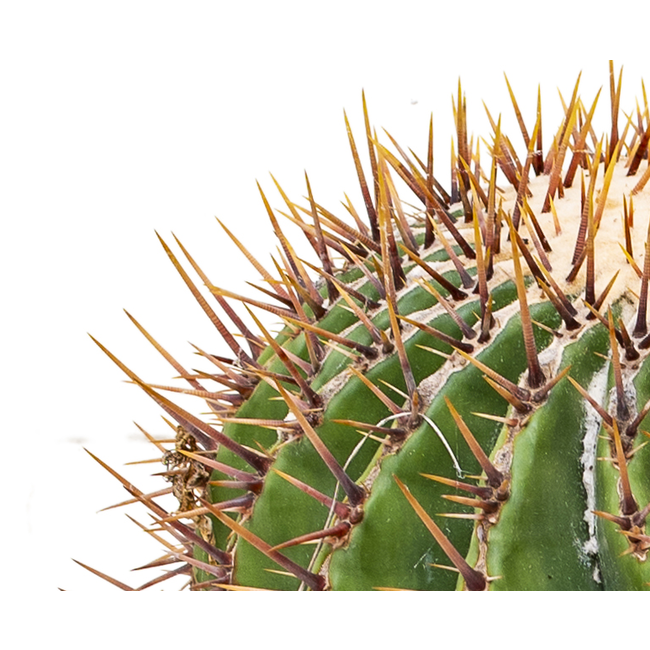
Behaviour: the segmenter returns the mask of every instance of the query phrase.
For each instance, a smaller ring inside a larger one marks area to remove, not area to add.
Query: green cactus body
[[[283,250],[276,278],[253,262],[266,282],[266,298],[246,299],[213,286],[182,246],[189,263],[249,344],[239,346],[165,243],[165,250],[233,351],[232,361],[202,353],[212,368],[192,375],[158,346],[189,385],[185,391],[205,399],[212,414],[206,419],[192,415],[163,396],[163,388],[147,384],[103,348],[178,424],[176,448],[165,455],[169,481],[181,504],[174,518],[151,497],[127,486],[174,538],[168,548],[196,589],[246,589],[585,590],[650,588],[646,520],[650,507],[650,450],[646,447],[650,390],[646,309],[650,263],[648,229],[650,198],[644,194],[649,127],[646,111],[619,141],[615,118],[608,144],[593,140],[588,114],[574,92],[550,151],[542,158],[541,108],[531,137],[522,122],[528,154],[520,160],[496,124],[487,162],[468,146],[464,96],[459,92],[456,116],[458,138],[449,193],[433,175],[431,135],[426,163],[397,149],[404,162],[366,133],[371,155],[370,176],[364,173],[351,132],[350,143],[364,198],[367,226],[350,205],[355,226],[342,221],[312,200],[302,209],[286,199],[289,219],[300,226],[314,249],[320,268],[309,269],[286,239],[264,194],[264,202]],[[250,308],[269,310],[284,321],[284,330],[274,340]],[[409,212],[394,188],[399,177],[423,205]],[[257,335],[241,323],[230,305],[243,302],[256,323]],[[621,88],[612,84],[613,100]]]

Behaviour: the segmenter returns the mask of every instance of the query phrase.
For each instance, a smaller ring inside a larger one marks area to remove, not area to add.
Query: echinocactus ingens
[[[164,241],[162,245],[184,281],[232,351],[230,359],[197,348],[208,369],[188,372],[132,317],[134,323],[187,384],[180,389],[146,383],[101,345],[110,358],[176,422],[175,445],[163,453],[168,489],[146,495],[101,462],[155,518],[157,535],[165,534],[165,555],[156,562],[175,566],[148,585],[185,573],[193,589],[616,589],[649,589],[647,516],[650,512],[650,456],[646,418],[650,410],[647,309],[650,268],[650,196],[646,191],[650,121],[647,103],[628,116],[619,112],[621,81],[610,64],[611,130],[601,138],[593,133],[592,120],[597,101],[583,105],[576,85],[558,129],[543,144],[540,101],[534,123],[525,122],[511,93],[525,148],[521,156],[495,121],[486,157],[468,136],[465,101],[460,88],[454,109],[457,136],[448,189],[433,174],[432,129],[424,156],[376,141],[364,106],[369,165],[365,170],[349,124],[348,136],[364,202],[363,208],[348,203],[345,221],[317,203],[308,184],[305,205],[294,204],[277,185],[286,207],[275,212],[263,192],[262,199],[281,246],[272,271],[266,270],[228,229],[223,229],[264,280],[256,299],[239,296],[213,284],[178,240],[195,280]],[[299,227],[315,251],[316,264],[301,259],[281,230],[279,213]],[[163,396],[171,390],[197,396],[209,406],[210,416],[199,418]],[[282,332],[273,337],[255,314],[256,310],[267,310],[283,322]],[[179,501],[178,512],[167,512],[157,501],[161,493],[173,493]],[[397,196],[399,181],[421,202],[415,208]],[[130,587],[97,572],[118,586]]]

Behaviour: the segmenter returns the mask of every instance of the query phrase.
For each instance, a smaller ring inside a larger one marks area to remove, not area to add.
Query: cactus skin
[[[180,502],[177,519],[105,465],[172,536],[168,550],[180,573],[188,574],[194,589],[301,589],[646,590],[650,589],[649,537],[645,521],[650,509],[650,448],[644,444],[650,424],[650,345],[645,316],[650,262],[650,200],[643,193],[650,126],[646,112],[619,142],[617,106],[608,145],[590,140],[588,115],[577,98],[578,83],[553,148],[541,158],[541,106],[531,137],[522,123],[528,153],[521,163],[496,124],[487,165],[468,146],[465,103],[460,87],[455,113],[458,138],[449,195],[432,175],[432,131],[426,163],[412,160],[397,147],[406,164],[368,135],[372,174],[366,178],[349,125],[348,131],[369,224],[346,225],[315,203],[308,184],[309,205],[300,209],[286,198],[290,219],[301,227],[320,259],[318,283],[287,241],[263,192],[263,200],[283,250],[276,280],[249,256],[274,299],[273,306],[234,295],[211,284],[184,248],[177,243],[202,281],[248,342],[240,348],[164,241],[168,256],[234,353],[229,361],[201,352],[212,368],[199,375],[189,373],[132,320],[190,385],[184,391],[205,399],[212,413],[207,420],[192,415],[162,395],[167,388],[148,384],[97,343],[177,423],[177,447],[164,455],[173,492]],[[420,212],[405,218],[393,182],[398,175],[423,203]],[[268,310],[284,321],[284,329],[274,340],[249,307]],[[230,305],[242,301],[260,332],[254,335],[238,320]],[[624,256],[605,225],[617,220]],[[620,94],[610,63],[612,105]],[[94,571],[123,589],[130,587]],[[618,281],[605,289],[616,270]]]

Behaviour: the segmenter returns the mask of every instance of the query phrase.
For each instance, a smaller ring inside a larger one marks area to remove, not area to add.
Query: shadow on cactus
[[[186,383],[182,388],[147,384],[98,342],[99,347],[173,420],[174,440],[150,440],[161,451],[166,482],[156,494],[144,494],[98,459],[149,512],[155,525],[143,528],[162,542],[165,553],[151,564],[167,570],[141,588],[157,585],[173,575],[187,575],[191,589],[476,590],[633,590],[650,588],[648,516],[650,512],[650,449],[647,445],[650,404],[647,310],[650,269],[650,196],[646,191],[650,121],[647,102],[628,115],[619,110],[621,79],[610,62],[611,131],[599,138],[591,125],[599,96],[582,103],[577,81],[557,131],[542,130],[542,105],[526,123],[508,86],[521,133],[511,140],[494,120],[486,155],[468,134],[465,99],[460,86],[454,104],[456,138],[448,190],[433,174],[432,126],[424,156],[376,140],[364,102],[363,148],[345,122],[364,205],[347,204],[345,220],[315,202],[308,181],[305,204],[293,203],[276,183],[285,207],[274,210],[263,192],[261,196],[281,249],[267,270],[224,225],[224,231],[263,280],[256,298],[242,297],[213,284],[177,239],[184,262],[160,239],[179,274],[233,353],[228,359],[197,349],[208,369],[189,372],[132,317],[133,322]],[[302,230],[319,264],[300,258],[280,227],[280,215]],[[210,416],[199,418],[164,396],[172,392],[194,395],[207,404]],[[282,331],[274,337],[259,320],[260,309],[282,321]],[[158,505],[161,494],[173,494],[179,502],[173,513]],[[129,586],[91,569],[123,590]],[[360,149],[369,151],[369,163],[362,163]],[[524,136],[520,153],[512,144]],[[402,185],[409,202],[397,196]]]

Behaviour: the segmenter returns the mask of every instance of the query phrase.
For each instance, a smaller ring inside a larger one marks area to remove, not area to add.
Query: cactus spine
[[[533,129],[524,122],[511,91],[526,150],[521,158],[496,122],[486,158],[469,138],[462,90],[454,103],[457,138],[449,191],[433,175],[432,129],[425,158],[379,143],[372,134],[364,101],[369,171],[364,171],[357,143],[345,119],[364,204],[364,220],[350,203],[346,222],[317,203],[307,182],[307,204],[294,204],[275,183],[287,207],[275,212],[262,191],[262,200],[282,248],[273,273],[265,269],[224,225],[225,232],[246,256],[265,283],[256,299],[239,296],[213,284],[178,240],[177,245],[200,282],[194,280],[168,245],[160,240],[173,264],[233,353],[228,360],[197,348],[208,368],[198,373],[186,370],[132,317],[133,322],[186,382],[185,388],[149,385],[98,343],[109,356],[175,423],[175,444],[164,452],[168,489],[180,502],[176,513],[161,507],[158,495],[144,494],[98,459],[151,514],[168,537],[163,561],[177,568],[144,587],[183,572],[194,589],[641,589],[650,588],[646,519],[650,511],[650,451],[647,445],[650,389],[646,308],[650,267],[650,196],[643,189],[650,175],[647,157],[650,129],[647,105],[625,120],[618,114],[621,82],[610,63],[611,133],[597,140],[591,124],[596,102],[585,107],[575,89],[550,146],[543,151],[540,101]],[[279,213],[299,227],[314,250],[318,265],[301,260],[280,227]],[[164,396],[171,391],[196,395],[208,405],[211,415],[201,419]],[[284,324],[279,336],[270,334],[255,313],[268,310]],[[420,202],[415,209],[397,196],[398,178]],[[201,283],[219,307],[220,317],[198,287]],[[225,315],[241,336],[235,338],[223,320]]]

